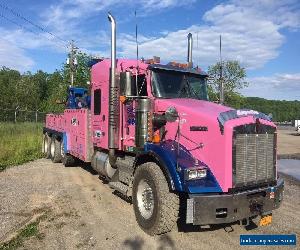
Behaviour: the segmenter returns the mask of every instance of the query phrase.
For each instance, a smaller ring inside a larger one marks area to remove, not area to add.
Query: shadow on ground
[[[158,245],[156,249],[158,250],[171,249],[177,249],[173,240],[168,234],[163,234],[165,235],[158,236],[157,245]],[[137,236],[136,237],[127,239],[123,242],[124,247],[126,247],[133,250],[141,250],[145,244],[145,242],[141,237]],[[154,247],[153,248],[154,250]]]

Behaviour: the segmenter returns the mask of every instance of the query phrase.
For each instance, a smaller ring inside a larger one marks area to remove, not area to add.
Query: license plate
[[[261,217],[261,218],[259,222],[259,225],[262,226],[266,226],[272,223],[272,215],[268,215]]]

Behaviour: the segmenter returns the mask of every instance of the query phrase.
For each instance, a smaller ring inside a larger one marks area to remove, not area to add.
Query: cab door
[[[93,142],[94,146],[100,147],[106,149],[108,148],[108,97],[104,95],[104,86],[103,82],[98,84],[93,88],[92,97],[92,105],[91,103],[92,111],[92,132]]]

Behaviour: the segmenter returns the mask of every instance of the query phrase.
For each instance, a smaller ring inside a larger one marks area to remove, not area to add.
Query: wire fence
[[[0,122],[12,122],[16,123],[21,122],[33,122],[37,123],[44,122],[45,120],[46,114],[45,112],[35,111],[24,110],[16,109],[0,109]]]

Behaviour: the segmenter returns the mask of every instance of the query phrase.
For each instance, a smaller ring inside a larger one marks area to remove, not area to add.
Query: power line
[[[62,43],[64,48],[70,48],[70,50],[72,49],[71,42],[60,37],[61,36],[56,35],[52,32],[49,31],[45,28],[40,25],[37,24],[25,17],[13,9],[2,3],[0,3],[0,7],[5,10],[10,12],[15,16],[19,18],[32,25],[43,32],[48,34],[57,39]],[[27,30],[37,35],[40,35],[40,33],[38,33],[16,22],[11,19],[8,18],[3,15],[0,16],[2,17],[8,21],[17,25],[23,29]],[[52,40],[47,37],[44,37],[47,39],[52,42],[56,42],[53,40]],[[80,50],[78,51],[82,52],[84,51]],[[59,46],[63,47],[60,45],[59,45]]]
[[[53,43],[56,43],[58,47],[59,46],[65,49],[70,49],[69,53],[73,55],[73,51],[75,47],[78,52],[84,53],[84,52],[75,46],[74,41],[70,42],[64,39],[59,36],[54,34],[54,33],[49,31],[45,28],[40,25],[37,24],[25,17],[13,9],[2,3],[0,3],[0,8],[11,13],[15,16],[30,24],[39,30],[49,35],[50,35],[58,40],[57,42],[53,40],[46,36],[42,37],[45,38]],[[41,34],[9,18],[1,13],[0,12],[0,17],[18,26],[23,29],[28,31],[36,35],[41,36],[42,36]]]
[[[19,18],[32,25],[38,29],[54,37],[64,43],[70,43],[66,40],[65,40],[58,36],[47,30],[43,27],[35,23],[22,15],[13,9],[2,3],[0,3],[0,7],[1,7],[5,10],[10,12],[15,16]]]
[[[9,18],[5,16],[1,13],[0,12],[0,17],[1,17],[6,20],[20,27],[21,28],[26,30],[37,35],[38,35],[40,34],[26,27],[21,24],[20,24]]]
[[[41,33],[39,33],[27,27],[26,27],[23,25],[7,17],[1,13],[0,12],[0,17],[16,25],[21,28],[21,29],[26,30],[38,36],[40,36],[44,38],[45,38],[51,42],[57,44],[55,45],[65,49],[68,47],[66,46],[65,46],[60,43],[56,42],[53,40],[47,37],[41,35]]]

